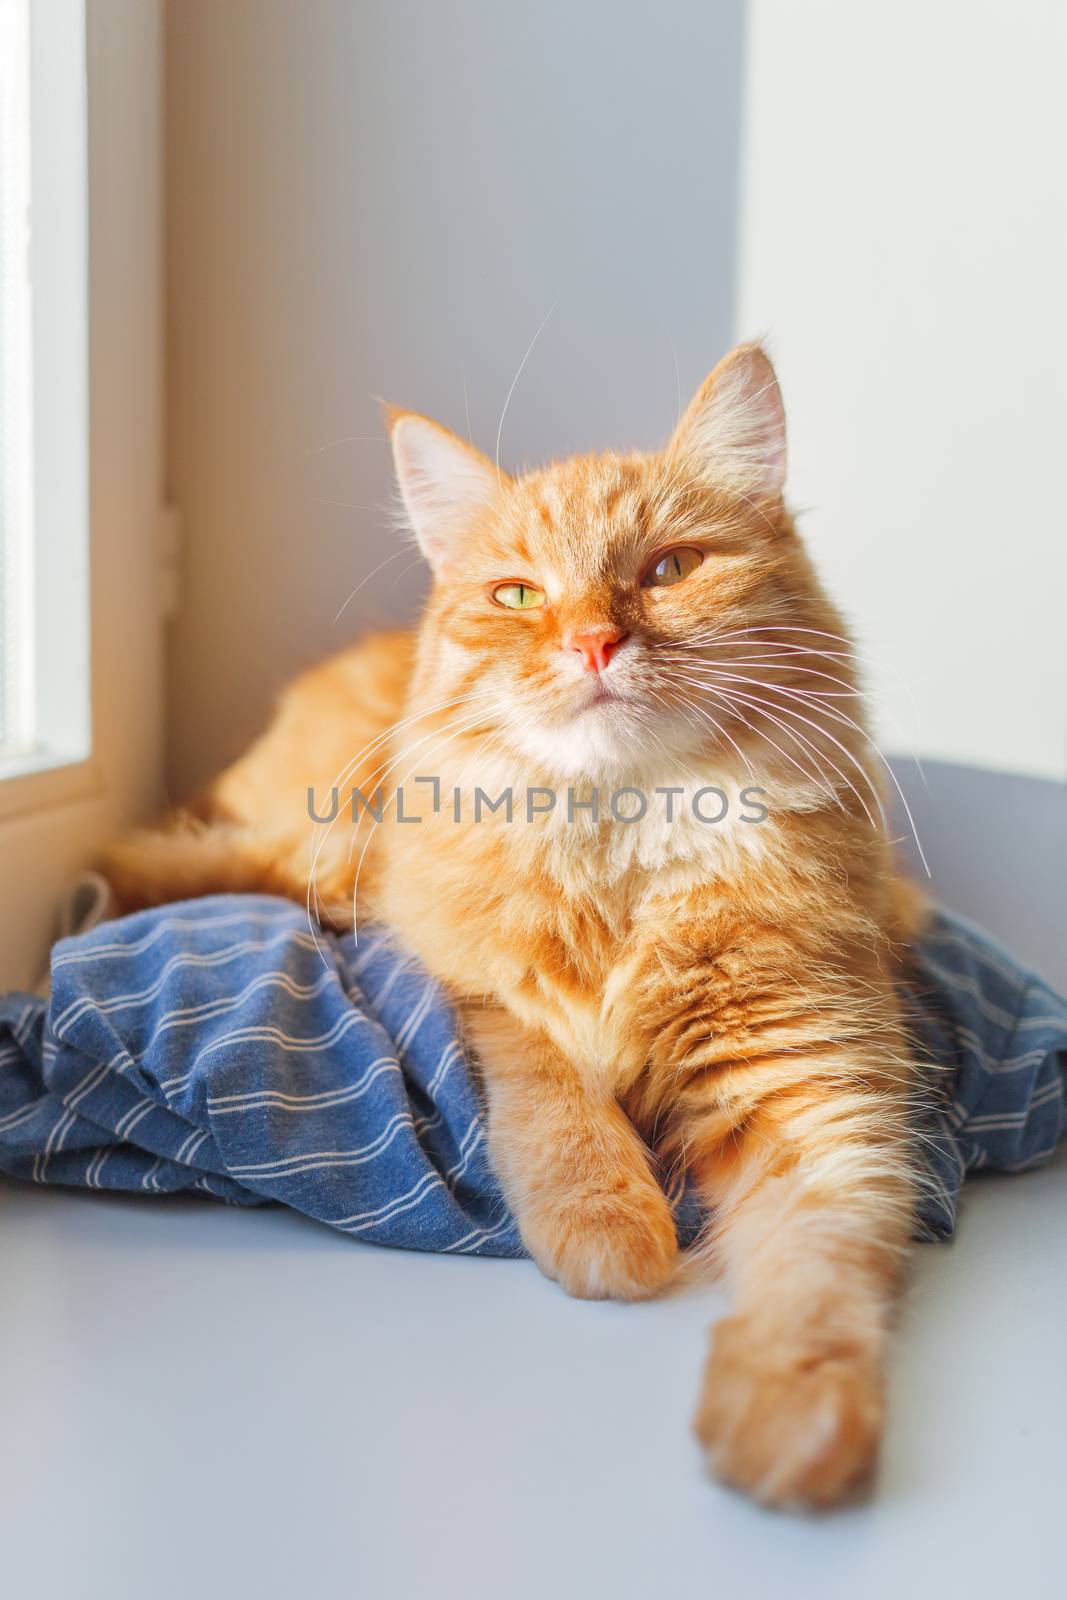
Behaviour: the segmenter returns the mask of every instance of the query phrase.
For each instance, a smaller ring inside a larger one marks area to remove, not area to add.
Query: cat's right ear
[[[784,408],[775,372],[765,352],[756,344],[740,345],[723,358],[702,385],[679,422],[669,450],[671,456],[686,463],[692,471],[714,485],[726,487],[743,496],[772,499],[782,495],[786,469],[786,437]]]
[[[444,427],[423,415],[386,408],[386,418],[391,438],[397,481],[408,518],[419,545],[438,577],[448,577],[457,565],[460,545],[473,520],[491,504],[507,480],[482,453]]]

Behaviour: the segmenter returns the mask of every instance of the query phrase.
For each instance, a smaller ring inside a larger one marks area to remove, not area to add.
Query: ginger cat
[[[389,924],[453,994],[485,1081],[492,1159],[534,1261],[572,1295],[636,1299],[660,1293],[680,1271],[675,1229],[660,1179],[684,1167],[714,1216],[706,1250],[736,1286],[736,1310],[714,1329],[694,1426],[712,1471],[768,1504],[814,1506],[838,1502],[868,1477],[882,1432],[885,1343],[911,1235],[915,1184],[907,1116],[913,1075],[892,978],[907,898],[894,878],[848,637],[810,566],[783,501],[786,432],[778,383],[763,351],[745,345],[721,362],[694,398],[664,452],[575,458],[512,479],[443,427],[411,412],[388,414],[406,517],[434,572],[434,590],[417,631],[370,640],[306,675],[286,692],[271,728],[209,791],[205,816],[128,840],[112,853],[107,870],[126,907],[227,889],[260,888],[293,895],[341,924],[368,912]],[[432,774],[441,784],[437,812],[424,783],[419,826],[396,825],[395,789]],[[331,783],[341,788],[339,819],[318,829],[308,818],[308,786],[323,808]],[[384,819],[343,810],[351,785],[369,799],[382,784]],[[475,787],[494,798],[512,785],[517,813],[470,809]],[[764,820],[743,815],[736,796],[761,789]],[[722,803],[698,798],[715,789],[731,801],[722,821],[701,820]],[[610,815],[607,795],[634,793]],[[521,796],[542,794],[528,815]]]

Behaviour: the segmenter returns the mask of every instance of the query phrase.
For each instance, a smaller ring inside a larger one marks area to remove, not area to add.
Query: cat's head
[[[689,405],[667,447],[655,453],[578,456],[513,478],[449,430],[417,414],[392,410],[389,417],[397,475],[406,515],[435,576],[421,635],[421,700],[438,699],[456,721],[481,717],[509,744],[559,774],[593,776],[645,764],[658,753],[678,762],[714,751],[725,760],[744,756],[769,714],[759,706],[760,688],[744,689],[745,662],[760,661],[749,682],[795,676],[834,617],[816,583],[782,501],[786,458],[784,408],[773,368],[760,347],[749,345],[735,350],[716,367]]]

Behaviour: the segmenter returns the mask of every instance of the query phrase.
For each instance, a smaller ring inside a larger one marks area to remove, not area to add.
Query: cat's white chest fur
[[[658,892],[749,870],[760,861],[776,828],[772,796],[746,777],[739,781],[718,771],[681,776],[652,769],[618,778],[604,777],[594,784],[567,780],[555,790],[551,812],[522,824],[539,835],[567,881],[576,873],[588,882],[606,887],[638,876],[652,879]]]
[[[734,877],[757,866],[777,833],[774,790],[762,788],[749,772],[738,777],[717,767],[680,773],[651,763],[645,770],[599,773],[594,780],[567,775],[554,782],[542,775],[536,786],[512,758],[482,756],[475,762],[453,765],[442,788],[443,808],[451,814],[450,795],[461,794],[463,819],[496,845],[506,841],[526,871],[544,872],[568,889],[585,893],[646,877],[659,894],[721,877]],[[511,798],[507,814],[486,810],[475,820],[477,790],[496,799],[505,793]]]
[[[689,787],[682,795],[652,794],[646,813],[637,820],[620,820],[613,815],[604,844],[605,864],[613,877],[635,869],[648,872],[686,864],[716,875],[729,863],[731,868],[743,859],[751,863],[760,857],[770,816],[765,804],[751,795],[742,803],[738,789]],[[668,799],[673,801],[668,816]]]
[[[596,833],[579,830],[572,841],[576,848],[588,850],[607,883],[636,874],[653,875],[661,888],[669,880],[678,884],[736,873],[741,864],[755,865],[765,849],[767,828],[774,825],[764,797],[749,792],[742,801],[740,788],[732,784],[708,785],[691,783],[634,785],[637,793],[620,794],[613,789],[601,797],[601,821]]]

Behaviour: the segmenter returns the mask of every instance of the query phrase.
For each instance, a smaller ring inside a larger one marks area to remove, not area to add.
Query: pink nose
[[[588,671],[603,672],[617,648],[629,637],[628,633],[614,628],[603,628],[566,636],[563,648],[581,655],[584,668]]]

